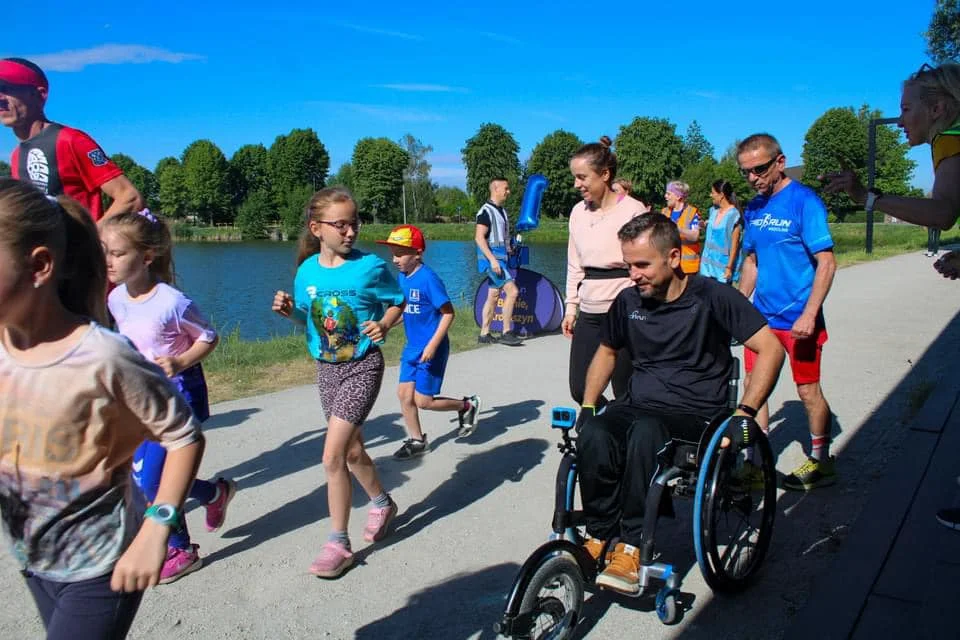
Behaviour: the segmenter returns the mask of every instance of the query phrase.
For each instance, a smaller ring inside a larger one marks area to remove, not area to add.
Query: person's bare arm
[[[875,203],[875,210],[885,213],[905,222],[948,231],[955,224],[960,213],[960,156],[952,156],[942,160],[936,170],[931,198],[920,198],[885,194]],[[868,193],[854,173],[844,170],[820,177],[827,182],[824,190],[829,193],[846,192],[856,202],[863,205]]]
[[[816,320],[832,284],[836,270],[836,258],[831,248],[814,254],[817,266],[810,296],[801,315],[793,325],[791,332],[795,338],[801,339],[811,336],[815,330]]]
[[[103,219],[124,213],[131,213],[143,210],[146,206],[144,198],[126,176],[120,175],[108,181],[101,186],[101,190],[112,199],[112,205],[104,212]]]
[[[785,358],[784,348],[768,326],[764,326],[745,342],[744,346],[757,354],[755,362],[750,378],[750,385],[745,389],[742,403],[757,410],[765,404],[776,382]],[[744,414],[739,409],[737,413]]]
[[[582,406],[586,407],[591,406],[595,407],[603,392],[612,377],[615,368],[617,351],[602,343],[598,347],[590,364],[587,372]]]
[[[757,278],[757,268],[756,257],[754,253],[749,253],[744,259],[741,270],[741,277],[739,285],[739,290],[745,297],[750,298],[754,291]]]

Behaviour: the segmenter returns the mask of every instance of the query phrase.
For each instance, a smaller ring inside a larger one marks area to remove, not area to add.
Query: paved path
[[[319,581],[305,571],[330,527],[321,459],[324,425],[315,387],[308,386],[216,405],[207,427],[208,444],[202,475],[231,474],[241,486],[222,534],[208,535],[201,525],[202,510],[191,511],[188,520],[208,565],[201,571],[147,594],[130,638],[493,638],[491,629],[519,564],[549,534],[557,436],[548,427],[550,406],[570,404],[566,389],[568,341],[559,335],[528,340],[521,348],[493,346],[452,356],[444,391],[449,394],[480,393],[484,404],[480,429],[467,441],[457,441],[447,415],[431,414],[423,420],[434,451],[407,464],[390,458],[403,436],[395,395],[396,368],[388,369],[383,390],[365,430],[370,451],[401,510],[396,535],[369,547],[360,538],[366,509],[362,495],[356,494],[350,529],[361,564],[338,581]],[[809,495],[781,494],[771,552],[758,584],[738,598],[715,598],[704,585],[694,561],[688,507],[679,502],[680,519],[663,527],[661,551],[687,575],[682,590],[689,608],[677,627],[661,627],[649,603],[598,595],[588,598],[584,637],[768,638],[781,636],[837,554],[883,471],[897,461],[909,412],[942,377],[945,364],[960,346],[960,326],[952,320],[960,308],[960,284],[943,281],[930,269],[930,260],[917,253],[840,270],[826,309],[831,338],[825,353],[824,389],[836,415],[840,483]],[[801,441],[806,444],[806,423],[787,370],[771,399],[774,418],[773,446],[783,472],[802,461]],[[0,585],[6,604],[0,611],[0,638],[40,638],[40,624],[15,566],[0,561]]]

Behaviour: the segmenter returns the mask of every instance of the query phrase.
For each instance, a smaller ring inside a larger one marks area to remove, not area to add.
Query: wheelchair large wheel
[[[571,637],[574,628],[580,617],[584,595],[584,579],[576,561],[565,552],[550,557],[540,564],[533,576],[522,599],[519,615],[530,619],[529,632],[516,636],[533,640],[561,640]]]
[[[731,447],[720,447],[725,431],[725,424],[713,434],[700,463],[693,517],[695,547],[699,566],[706,581],[713,590],[720,592],[736,592],[746,587],[760,568],[770,544],[776,508],[776,480],[774,460],[768,441],[761,432],[755,435],[754,460],[762,475],[762,480],[737,476],[738,461],[743,457]]]

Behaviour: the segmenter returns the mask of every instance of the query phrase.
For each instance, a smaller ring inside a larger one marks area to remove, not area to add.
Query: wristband
[[[170,504],[155,504],[146,509],[144,516],[155,521],[159,524],[171,527],[175,526],[179,523],[180,517],[179,510],[174,506]]]
[[[741,411],[751,418],[757,418],[758,410],[748,405],[742,403],[737,405],[737,410]]]

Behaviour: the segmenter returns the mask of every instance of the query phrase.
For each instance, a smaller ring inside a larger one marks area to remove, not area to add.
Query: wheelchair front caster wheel
[[[658,592],[656,599],[656,612],[661,622],[666,625],[671,625],[677,621],[678,613],[678,602],[679,591],[676,589],[670,589],[665,587]]]

